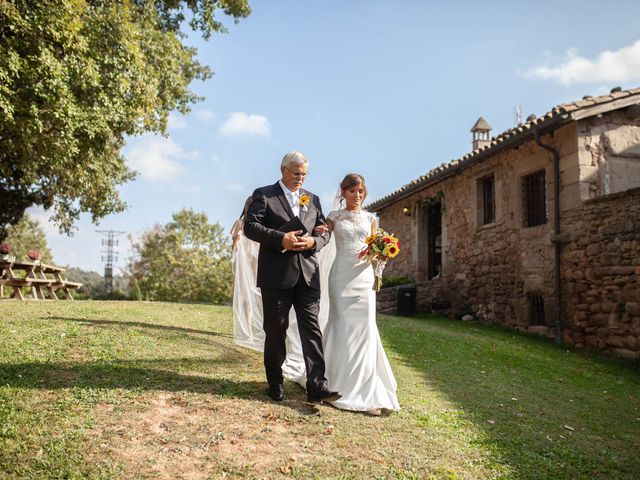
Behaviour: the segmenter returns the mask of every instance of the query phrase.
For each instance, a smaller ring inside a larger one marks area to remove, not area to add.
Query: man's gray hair
[[[294,164],[303,164],[308,165],[308,160],[303,154],[299,152],[294,150],[289,152],[282,157],[281,167],[287,168]]]

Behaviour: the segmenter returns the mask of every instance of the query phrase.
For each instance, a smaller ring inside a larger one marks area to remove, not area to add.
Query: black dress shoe
[[[307,397],[309,402],[323,402],[321,401],[329,402],[336,401],[343,396],[337,392],[331,391],[327,389],[323,389],[321,390],[308,392]]]
[[[275,385],[270,385],[267,392],[268,394],[273,400],[278,401],[283,401],[284,397],[284,388],[282,384],[273,384]]]

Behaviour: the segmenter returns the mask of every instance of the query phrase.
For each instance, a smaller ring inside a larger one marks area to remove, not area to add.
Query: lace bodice
[[[333,235],[336,243],[336,258],[343,257],[345,260],[358,261],[357,255],[365,246],[364,239],[371,234],[371,226],[376,217],[373,214],[362,210],[352,211],[343,209],[331,211],[326,218],[332,221],[334,225]]]

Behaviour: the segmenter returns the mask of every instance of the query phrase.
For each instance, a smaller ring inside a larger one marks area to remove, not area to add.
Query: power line
[[[105,262],[105,267],[104,274],[106,291],[109,295],[113,290],[113,263],[118,261],[118,254],[116,249],[114,248],[118,246],[118,241],[115,237],[126,233],[125,231],[103,230],[95,231],[108,237],[106,240],[102,238],[102,245],[103,247],[101,261]]]

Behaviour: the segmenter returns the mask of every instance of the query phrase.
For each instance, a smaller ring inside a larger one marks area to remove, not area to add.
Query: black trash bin
[[[405,285],[403,286],[399,286],[397,292],[397,314],[405,316],[411,316],[415,315],[416,311],[416,296],[417,290],[414,285]]]

